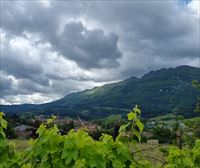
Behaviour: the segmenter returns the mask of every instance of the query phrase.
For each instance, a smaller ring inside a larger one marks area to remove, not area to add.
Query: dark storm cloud
[[[4,91],[7,89],[11,89],[12,81],[12,79],[8,78],[6,78],[6,77],[2,75],[2,72],[1,74],[1,82],[0,80],[1,84],[1,88],[3,92]]]
[[[25,40],[17,39],[12,40],[8,40],[8,36],[7,38],[4,42],[2,39],[1,57],[1,70],[8,75],[10,74],[11,75],[18,79],[29,79],[33,81],[42,85],[48,85],[48,81],[47,77],[46,80],[43,73],[43,68],[36,56],[30,56],[28,51],[25,51],[28,49],[22,50],[20,50],[20,47],[24,47],[24,45],[26,45],[25,49],[29,47]],[[18,45],[20,46],[15,46]]]
[[[5,54],[5,58],[4,56],[1,60],[2,62],[1,66],[2,70],[8,73],[9,74],[11,74],[19,79],[28,78],[32,78],[32,79],[40,82],[44,84],[47,83],[39,76],[41,75],[43,71],[41,66],[38,64],[34,64],[29,61],[27,57],[27,60],[23,60],[19,59],[16,57],[13,58],[12,56]],[[38,77],[41,79],[37,79]],[[4,54],[3,52],[2,54]],[[16,56],[15,54],[14,56]]]
[[[80,23],[71,22],[65,25],[63,33],[60,34],[57,39],[53,45],[55,48],[55,50],[59,51],[63,56],[76,61],[79,65],[85,69],[92,68],[107,68],[116,67],[120,64],[116,60],[121,57],[121,54],[118,48],[117,44],[118,40],[118,36],[116,34],[112,33],[105,35],[103,31],[101,29],[89,30],[88,30]]]
[[[102,26],[105,25],[107,29],[112,31],[119,35],[120,50],[121,50],[124,56],[123,55],[121,62],[122,77],[133,75],[140,75],[150,70],[164,67],[175,66],[183,64],[198,65],[193,62],[198,59],[200,51],[199,44],[199,17],[193,16],[187,6],[181,6],[175,1],[130,1],[126,2],[106,2],[108,3],[99,2],[93,6],[93,9],[87,14],[94,19],[98,18],[98,22],[103,23]]]
[[[1,28],[6,35],[2,43],[1,52],[1,69],[4,75],[1,81],[1,92],[5,101],[12,103],[25,101],[26,97],[19,97],[22,95],[30,96],[36,93],[43,95],[28,97],[34,102],[46,101],[48,98],[53,99],[63,96],[68,93],[108,82],[120,80],[133,76],[139,76],[150,70],[166,67],[176,66],[184,64],[198,66],[197,62],[199,55],[199,17],[194,16],[191,9],[175,1],[107,1],[75,2],[70,1],[66,2],[62,1],[34,1],[14,1],[10,2],[2,1],[1,5]]]
[[[117,60],[121,55],[117,45],[118,41],[118,37],[115,33],[104,34],[104,31],[100,29],[88,30],[83,26],[81,22],[72,22],[65,24],[63,33],[59,34],[59,29],[62,16],[63,18],[67,14],[70,16],[72,13],[72,9],[70,5],[75,5],[73,4],[63,5],[67,8],[64,8],[56,2],[53,3],[54,6],[51,8],[45,8],[37,3],[33,3],[27,4],[22,2],[18,2],[14,5],[7,2],[4,2],[5,9],[3,10],[2,25],[3,29],[7,30],[16,35],[23,35],[24,31],[38,33],[44,42],[49,42],[54,50],[59,52],[65,57],[75,61],[82,67],[85,69],[96,68],[108,68],[120,66]],[[73,16],[79,16],[79,14],[75,14],[76,10],[85,9],[86,5],[76,5],[74,10]]]
[[[0,87],[1,91],[0,98],[4,98],[6,96],[10,95],[12,96],[16,94],[27,94],[31,92],[29,90],[28,92],[24,90],[24,87],[23,89],[17,88],[15,88],[13,78],[2,72],[1,73]]]

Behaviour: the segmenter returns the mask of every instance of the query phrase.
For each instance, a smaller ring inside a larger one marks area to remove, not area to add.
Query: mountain
[[[36,114],[44,114],[48,115],[53,113],[57,115],[62,115],[74,117],[78,114],[81,118],[86,119],[102,118],[114,114],[118,114],[125,115],[136,103],[142,110],[142,116],[146,118],[172,113],[173,109],[178,109],[178,112],[187,117],[193,116],[198,114],[193,112],[197,100],[198,92],[195,88],[192,87],[192,80],[196,79],[200,80],[200,68],[188,66],[180,66],[175,68],[161,69],[156,71],[152,71],[139,78],[133,77],[123,81],[116,83],[109,84],[91,89],[87,89],[81,92],[72,93],[56,101],[44,104],[38,105],[24,104],[26,105],[1,105],[0,110],[6,113],[17,113],[32,112]]]

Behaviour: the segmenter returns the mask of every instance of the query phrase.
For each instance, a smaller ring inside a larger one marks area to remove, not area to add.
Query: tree
[[[196,112],[200,112],[200,94],[197,98],[197,100],[196,107],[194,111]],[[192,80],[192,85],[200,91],[200,82],[196,80],[194,80],[193,82]]]

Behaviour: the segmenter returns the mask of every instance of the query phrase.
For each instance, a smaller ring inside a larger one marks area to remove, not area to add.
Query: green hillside
[[[75,113],[85,119],[100,118],[108,116],[112,114],[120,114],[125,115],[135,104],[139,105],[143,112],[142,114],[145,118],[168,114],[172,112],[174,108],[178,109],[178,113],[180,113],[187,117],[187,116],[191,117],[197,115],[193,110],[199,93],[192,85],[192,80],[196,79],[199,80],[200,78],[200,68],[193,67],[189,66],[180,66],[175,68],[163,69],[155,71],[151,71],[140,78],[133,77],[123,81],[117,83],[109,84],[80,92],[70,94],[59,100],[54,102],[49,103],[31,107],[21,111],[32,111],[39,114],[47,114],[54,113],[60,115],[64,115],[75,116]],[[12,106],[7,107],[1,106],[2,110],[6,112],[10,111],[15,112],[16,110],[11,109]]]

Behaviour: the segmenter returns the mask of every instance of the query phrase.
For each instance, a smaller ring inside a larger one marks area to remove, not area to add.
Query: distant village
[[[17,118],[16,116],[11,120],[15,120],[16,119],[16,121],[14,122],[16,126],[13,127],[11,132],[13,133],[10,135],[8,135],[8,138],[15,138],[23,139],[36,138],[37,136],[36,131],[40,124],[45,123],[46,123],[47,119],[49,118],[43,115],[38,115],[40,116],[35,116],[34,118],[30,118],[25,120],[21,119],[18,115]],[[75,131],[81,128],[85,129],[90,133],[96,132],[100,130],[100,126],[94,123],[80,120],[70,119],[64,119],[60,117],[56,117],[55,121],[54,122],[58,127],[60,131],[61,134],[67,134],[70,129],[74,129]],[[13,134],[13,137],[12,136]]]
[[[68,117],[62,118],[64,117],[57,116],[54,122],[57,126],[59,130],[60,134],[65,135],[72,129],[76,131],[79,129],[85,129],[91,137],[97,140],[100,138],[103,133],[111,135],[115,137],[117,136],[120,125],[126,123],[124,119],[119,116],[112,115],[114,116],[109,116],[103,119],[92,121],[85,121],[77,117],[77,119],[73,119]],[[15,115],[11,116],[7,116],[8,126],[6,132],[7,138],[12,139],[25,139],[36,138],[38,137],[37,130],[42,123],[47,123],[49,116],[42,115],[34,116],[33,115],[29,116],[22,116]],[[142,139],[142,142],[153,144],[165,143],[169,144],[175,142],[177,137],[177,133],[174,129],[174,123],[172,119],[170,119],[170,122],[164,120],[160,121],[153,119],[143,121],[145,126],[144,130],[141,135]],[[200,131],[198,127],[190,129],[193,123],[189,122],[189,127],[187,123],[181,122],[179,126],[185,130],[184,134],[188,137],[196,136],[200,136]]]

